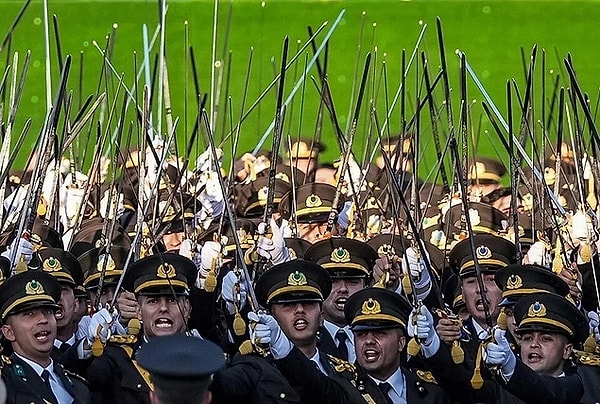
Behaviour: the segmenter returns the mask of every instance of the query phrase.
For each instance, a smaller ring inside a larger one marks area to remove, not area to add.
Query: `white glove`
[[[83,188],[68,187],[64,192],[62,201],[63,201],[64,210],[66,218],[68,224],[73,219],[79,210],[83,200],[85,193],[85,189]]]
[[[7,259],[11,260],[11,256],[13,256],[16,262],[10,262],[14,265],[21,260],[21,256],[28,265],[30,263],[34,250],[33,244],[24,238],[19,237],[14,239],[8,247],[6,251],[2,252],[2,256],[6,257]],[[16,248],[17,249],[16,253],[12,254]]]
[[[483,356],[487,365],[494,366],[500,366],[502,376],[507,383],[513,374],[516,366],[516,358],[510,347],[505,335],[506,331],[497,328],[494,332],[494,337],[495,341],[488,344],[484,349]]]
[[[413,311],[411,312],[408,320],[407,331],[409,336],[418,338],[421,342],[422,351],[425,357],[428,358],[434,355],[438,351],[440,344],[440,339],[435,329],[434,319],[432,315],[425,305],[421,305],[418,312]]]
[[[597,312],[593,311],[591,311],[587,313],[587,314],[590,331],[594,334],[596,341],[600,341],[600,332],[599,328],[600,322],[600,318]]]
[[[211,162],[211,151],[212,150],[208,149],[202,153],[196,160],[196,171],[199,172],[214,171],[214,163]],[[216,149],[217,157],[217,161],[221,167],[221,161],[223,157],[223,153],[222,149],[218,148]]]
[[[202,223],[203,228],[208,228],[214,218],[223,214],[225,207],[225,200],[220,185],[218,175],[217,173],[211,171],[203,173],[198,181],[203,183],[204,189],[199,195],[198,198],[201,204],[200,210],[196,215],[197,220]]]
[[[592,174],[592,169],[591,162],[586,153],[582,159],[583,177],[585,180],[589,180]]]
[[[591,219],[584,211],[578,210],[572,217],[571,221],[572,229],[572,237],[581,240],[594,241],[594,237],[593,224]]]
[[[415,249],[410,247],[405,250],[404,257],[402,261],[402,266],[404,273],[409,272],[414,284],[415,290],[413,291],[416,295],[417,300],[424,300],[432,289],[432,284],[429,272],[425,266],[425,261],[419,255]],[[428,260],[430,255],[425,250]]]
[[[240,311],[246,304],[247,292],[247,286],[244,277],[239,277],[234,271],[230,271],[223,277],[221,291],[222,297],[226,304],[226,308],[230,314],[234,314],[236,310],[234,303],[239,303],[239,307]],[[235,296],[236,284],[239,284],[239,296]]]
[[[248,319],[256,324],[250,326],[250,335],[251,341],[260,344],[269,344],[270,350],[273,355],[274,359],[281,359],[285,357],[291,352],[293,345],[287,337],[282,331],[279,325],[273,316],[266,314],[261,314],[253,312],[248,313]]]
[[[351,201],[346,201],[342,209],[339,213],[337,217],[337,222],[341,229],[348,229],[351,220],[350,215],[352,208],[353,202]]]
[[[103,218],[107,218],[111,219],[116,220],[120,218],[124,212],[124,204],[123,206],[124,197],[122,193],[118,193],[114,188],[112,191],[112,201],[109,200],[111,193],[110,189],[105,191],[102,198],[100,202],[100,214]],[[110,202],[110,210],[108,210],[108,205]]]
[[[194,249],[192,241],[190,239],[186,239],[181,242],[179,250],[179,255],[181,255],[193,261],[195,261],[195,249]]]
[[[546,258],[547,253],[546,252],[546,244],[541,241],[535,241],[531,246],[526,255],[527,264],[545,265],[547,261]]]
[[[197,277],[196,286],[201,289],[204,289],[204,281],[208,275],[213,265],[213,262],[218,259],[219,254],[222,252],[222,245],[217,242],[213,241],[206,241],[201,249],[200,256],[200,264],[198,273]]]
[[[111,327],[113,320],[111,313],[105,308],[104,308],[97,312],[92,315],[87,328],[87,332],[86,337],[91,344],[97,336],[101,339],[102,343],[106,343],[107,339],[109,338]]]
[[[25,209],[25,200],[27,196],[29,185],[25,186],[20,186],[13,192],[9,195],[5,197],[3,204],[5,211],[5,215],[4,219],[5,221],[4,228],[2,228],[2,232],[3,231],[8,228],[9,225],[17,222],[20,216]]]
[[[267,229],[266,223],[260,223],[258,227],[258,233],[261,235],[257,242],[257,251],[259,255],[271,261],[273,265],[276,265],[285,262],[290,261],[290,256],[280,229],[272,217],[270,220],[270,226],[272,234],[272,238],[269,238],[264,235]]]

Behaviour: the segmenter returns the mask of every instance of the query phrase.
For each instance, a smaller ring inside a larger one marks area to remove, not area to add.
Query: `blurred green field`
[[[459,90],[459,61],[453,50],[462,50],[501,110],[506,110],[505,81],[513,77],[522,88],[524,77],[521,49],[528,59],[534,44],[539,46],[534,97],[541,103],[541,70],[542,48],[545,52],[548,93],[556,74],[564,76],[560,59],[571,52],[582,86],[595,101],[598,97],[600,62],[600,31],[595,28],[595,21],[600,14],[600,1],[455,1],[451,0],[391,1],[225,1],[219,2],[217,52],[223,78],[219,112],[214,135],[219,138],[230,129],[230,118],[235,124],[239,120],[243,89],[251,46],[254,50],[246,109],[279,71],[283,38],[289,34],[291,55],[308,39],[307,26],[318,27],[325,21],[333,22],[343,8],[346,14],[330,40],[328,73],[333,97],[342,127],[346,129],[356,66],[362,71],[366,51],[373,51],[373,67],[354,149],[360,157],[369,133],[368,101],[374,98],[380,120],[384,117],[386,93],[383,78],[383,60],[386,66],[388,98],[392,98],[400,82],[402,48],[410,55],[423,24],[428,24],[420,50],[428,54],[431,77],[437,73],[440,63],[434,17],[440,16],[443,24],[451,84],[455,101]],[[58,16],[63,55],[73,54],[73,63],[69,83],[77,107],[81,93],[85,97],[98,91],[106,91],[112,103],[119,78],[111,74],[110,80],[99,83],[102,60],[92,41],[105,48],[107,34],[112,31],[112,62],[128,87],[134,88],[134,51],[139,67],[143,56],[142,26],[146,23],[151,36],[156,29],[159,15],[156,1],[50,1],[49,12]],[[189,43],[194,49],[201,91],[209,93],[211,82],[211,55],[214,1],[168,1],[166,49],[173,115],[181,118],[177,135],[181,145],[192,129],[195,110],[191,70],[184,44],[184,22],[188,21]],[[32,50],[32,61],[16,123],[16,131],[20,130],[28,117],[34,118],[27,144],[32,145],[45,116],[43,9],[41,0],[34,0],[13,34],[10,49],[5,48],[0,55],[2,70],[17,50],[23,60],[25,51]],[[303,105],[300,91],[286,113],[285,134],[294,138],[299,134],[310,137],[314,134],[318,105],[318,95],[311,80],[306,80]],[[243,124],[239,152],[252,149],[274,117],[276,91],[275,87]],[[23,3],[19,0],[0,1],[0,36],[4,36]],[[415,63],[407,76],[407,116],[412,115],[417,93],[415,79],[422,69]],[[482,119],[478,153],[492,155],[498,152],[494,135],[488,140],[484,130],[490,129],[486,119]],[[327,115],[323,127],[323,139],[328,148],[326,160],[334,160],[339,154]],[[298,63],[289,70],[286,82],[286,95],[300,76],[310,52],[300,56]],[[51,54],[53,85],[57,83],[58,73],[55,41],[51,30]],[[425,138],[426,155],[420,169],[428,169],[434,162],[432,141]],[[483,110],[477,105],[472,112],[473,129],[478,129]],[[397,107],[389,126],[393,133],[399,130],[399,113]],[[468,99],[481,101],[481,95],[470,82]],[[222,113],[228,96],[234,109],[230,117]],[[428,137],[428,113],[422,115],[423,137]],[[21,164],[30,151],[31,145],[21,151],[19,158]],[[229,66],[231,70],[227,95],[225,83]],[[357,59],[361,27],[363,25],[360,55]],[[440,104],[442,92],[438,89],[435,100]],[[158,41],[152,50],[152,58],[158,53]],[[197,148],[201,151],[206,148],[201,142]],[[313,67],[309,74],[318,75]]]

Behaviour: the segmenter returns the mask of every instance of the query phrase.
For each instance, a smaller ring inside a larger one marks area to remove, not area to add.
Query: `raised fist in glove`
[[[403,271],[409,273],[412,279],[415,290],[413,292],[418,300],[424,300],[431,290],[432,284],[429,272],[426,267],[424,259],[420,256],[414,248],[410,247],[406,249],[402,263]],[[429,256],[426,250],[425,253],[429,259]]]
[[[285,357],[291,352],[293,345],[281,329],[281,328],[273,316],[266,314],[251,312],[248,315],[248,319],[252,322],[250,326],[250,339],[256,344],[268,344],[273,355],[274,359],[281,359]]]
[[[217,261],[220,255],[223,251],[221,244],[215,241],[206,241],[202,247],[200,254],[200,265],[196,284],[199,288],[203,289],[203,284],[210,271],[213,267],[213,265],[217,265]]]
[[[18,237],[13,240],[6,250],[1,255],[5,257],[9,260],[14,259],[16,262],[10,262],[14,265],[21,260],[22,256],[24,260],[28,265],[32,259],[34,248],[33,244],[24,238]],[[17,250],[15,253],[15,249]]]
[[[589,327],[591,332],[593,333],[596,340],[596,341],[600,341],[600,332],[599,328],[600,322],[600,318],[597,312],[593,311],[591,311],[587,313]]]
[[[222,283],[221,294],[226,304],[227,309],[230,314],[234,314],[236,311],[234,304],[238,304],[240,310],[245,306],[247,294],[247,285],[244,277],[240,277],[233,271],[229,271],[223,278]],[[239,285],[239,290],[238,292],[237,285]]]
[[[432,315],[425,305],[421,305],[417,310],[413,310],[410,315],[407,326],[407,331],[409,336],[418,338],[422,345],[422,350],[426,358],[427,357],[433,356],[439,348],[440,344],[440,339],[435,330],[434,320]]]
[[[592,220],[589,215],[579,209],[571,218],[572,232],[572,238],[587,241],[594,241],[595,239],[594,225]]]
[[[496,329],[494,332],[494,338],[495,342],[490,342],[484,348],[483,356],[485,363],[489,366],[499,366],[503,377],[507,382],[514,372],[516,365],[516,358],[510,347],[509,343],[505,336],[506,330]]]
[[[524,263],[540,265],[545,265],[547,262],[547,248],[546,244],[542,241],[537,241],[532,244],[525,257]]]
[[[95,313],[91,316],[87,329],[86,337],[90,344],[94,341],[96,337],[100,338],[102,343],[106,343],[106,342],[110,335],[110,331],[112,326],[113,321],[113,317],[109,311],[105,307],[99,311]]]
[[[289,252],[287,248],[281,231],[272,217],[269,224],[272,234],[272,238],[268,238],[265,234],[267,229],[266,223],[260,223],[258,227],[258,232],[260,236],[257,242],[257,251],[259,255],[271,261],[273,265],[276,265],[290,260]]]

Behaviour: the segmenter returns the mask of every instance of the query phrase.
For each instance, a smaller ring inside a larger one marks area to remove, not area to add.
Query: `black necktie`
[[[72,346],[69,343],[65,342],[64,342],[60,345],[59,350],[60,352],[64,353]]]
[[[378,387],[386,399],[388,403],[394,403],[388,394],[392,387],[389,382],[383,382],[378,385]]]
[[[338,347],[339,357],[344,360],[348,361],[348,349],[346,344],[346,340],[348,339],[347,335],[343,329],[339,329],[336,333],[335,338],[338,343]]]
[[[41,377],[48,388],[51,390],[50,379],[50,372],[46,369],[42,371],[41,376]]]

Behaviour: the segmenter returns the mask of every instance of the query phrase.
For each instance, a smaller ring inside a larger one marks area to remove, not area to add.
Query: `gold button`
[[[285,399],[286,395],[285,393],[281,393],[280,396],[281,399]]]
[[[138,384],[137,387],[139,389],[143,388],[142,387],[142,384]]]

